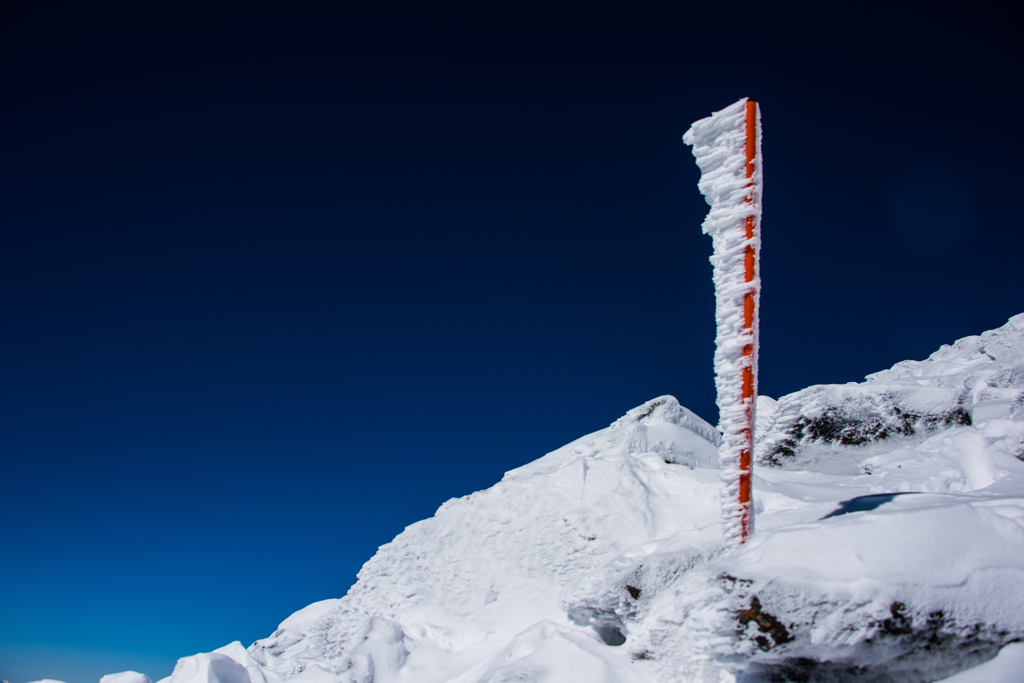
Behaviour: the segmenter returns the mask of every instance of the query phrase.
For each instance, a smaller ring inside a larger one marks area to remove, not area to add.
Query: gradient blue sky
[[[163,678],[178,657],[268,635],[291,612],[315,600],[341,596],[376,548],[447,500],[493,484],[504,472],[603,425],[645,400],[668,392],[713,423],[713,294],[697,168],[680,137],[692,121],[747,95],[762,101],[765,169],[761,390],[776,397],[813,383],[846,382],[999,324],[1024,309],[1021,292],[1022,14],[1017,4],[979,1],[957,12],[932,5],[788,6],[580,5],[546,3],[315,5],[8,2],[0,6],[0,188],[0,316],[0,483],[0,677],[16,683],[43,677],[92,683],[102,674],[132,668]]]

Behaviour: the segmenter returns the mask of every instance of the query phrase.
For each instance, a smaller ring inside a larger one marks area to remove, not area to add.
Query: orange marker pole
[[[752,525],[752,460],[754,429],[755,380],[757,368],[753,341],[743,348],[742,400],[746,407],[747,425],[743,432],[745,442],[740,455],[739,499],[741,512],[741,544],[749,537]],[[749,205],[756,201],[754,183],[754,163],[757,156],[757,102],[749,99],[746,103],[746,175],[750,189],[746,201]],[[745,282],[750,283],[755,279],[756,257],[754,242],[756,222],[756,216],[750,216],[745,219],[746,237],[750,242],[745,250]],[[744,323],[743,332],[753,340],[755,320],[755,296],[753,291],[747,291],[744,300]]]

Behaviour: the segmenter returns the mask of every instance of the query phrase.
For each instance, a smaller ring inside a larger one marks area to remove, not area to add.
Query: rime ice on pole
[[[747,533],[753,532],[753,509],[749,502],[741,502],[741,456],[752,451],[754,415],[757,387],[759,269],[757,263],[760,247],[760,224],[762,181],[760,122],[756,122],[756,150],[751,178],[747,172],[747,102],[746,97],[724,109],[694,123],[682,138],[691,147],[702,175],[698,187],[711,207],[702,227],[712,237],[714,253],[711,258],[716,295],[716,314],[717,328],[715,362],[717,396],[723,440],[719,451],[725,485],[723,496],[723,528],[726,546],[742,543],[744,517],[748,520]],[[752,375],[753,396],[743,397],[743,376],[745,369]],[[749,295],[753,304],[752,325],[744,327],[744,304]],[[748,279],[746,261],[749,246],[753,246],[753,277]],[[753,237],[748,239],[747,219],[753,217]]]

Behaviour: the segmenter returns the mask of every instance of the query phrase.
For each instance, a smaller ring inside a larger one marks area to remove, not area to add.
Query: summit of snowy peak
[[[568,613],[578,587],[623,553],[637,553],[656,540],[688,532],[703,545],[720,543],[717,492],[720,485],[714,428],[667,395],[646,403],[610,425],[509,473],[494,487],[445,502],[432,518],[410,525],[363,566],[358,581],[341,600],[322,602],[286,620],[274,635],[255,644],[249,652],[263,667],[290,675],[314,664],[334,673],[377,671],[376,677],[351,675],[354,681],[392,681],[382,670],[406,670],[417,682],[448,681],[439,659],[465,671],[500,654],[507,643],[516,642],[539,622],[551,622],[552,633],[580,627],[579,617]],[[589,652],[583,641],[591,637],[603,649],[601,624],[596,622],[568,640]]]
[[[582,459],[593,459],[624,461],[654,456],[669,464],[718,469],[718,447],[721,437],[715,428],[691,411],[681,405],[674,397],[666,395],[650,400],[631,410],[604,429],[585,436],[530,463],[506,473],[505,479],[516,479],[524,477],[545,476],[558,469],[575,464]]]
[[[679,403],[677,399],[670,395],[664,395],[651,400],[629,411],[621,418],[612,423],[611,428],[622,427],[637,423],[642,423],[650,425],[660,421],[691,431],[717,447],[721,441],[721,435],[716,428]]]

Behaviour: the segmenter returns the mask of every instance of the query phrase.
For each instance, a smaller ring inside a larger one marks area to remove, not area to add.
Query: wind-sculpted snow
[[[902,361],[889,370],[867,376],[868,383],[894,383],[927,387],[961,389],[967,392],[973,420],[980,421],[1009,417],[1020,418],[1024,404],[1024,313],[1013,317],[1003,326],[976,336],[965,337],[951,345],[945,345],[924,361]]]
[[[118,673],[105,675],[100,679],[100,683],[152,683],[149,677],[138,672],[130,671],[126,671]]]
[[[845,385],[818,385],[781,398],[775,408],[770,430],[755,441],[755,455],[760,464],[771,466],[786,466],[794,469],[841,472],[849,468],[852,461],[842,446],[864,446],[890,448],[893,440],[933,433],[938,429],[957,424],[971,424],[967,392],[963,389],[883,384],[851,384]]]
[[[1002,646],[1024,635],[1024,530],[1021,526],[1021,498],[997,496],[961,497],[920,494],[900,497],[873,510],[786,526],[753,538],[745,547],[676,582],[670,595],[655,600],[636,631],[634,647],[654,653],[673,652],[699,641],[708,655],[752,680],[931,681],[994,657]]]
[[[1021,416],[1024,404],[1024,314],[1012,317],[1004,327],[959,340],[951,346],[944,346],[925,361],[902,361],[889,370],[871,374],[863,384],[819,385],[779,398],[777,405],[759,402],[758,409],[771,415],[759,422],[754,456],[759,464],[822,471],[848,471],[863,455],[862,450],[892,450],[899,442],[918,441],[947,427]],[[862,447],[851,452],[846,446]]]
[[[760,464],[755,471],[758,531],[741,549],[723,550],[715,429],[668,397],[651,400],[609,426],[511,472],[490,489],[444,503],[433,518],[413,524],[370,559],[345,597],[315,603],[288,618],[274,634],[244,650],[239,643],[181,660],[167,683],[670,683],[746,681],[922,682],[939,680],[1005,682],[1018,680],[1024,627],[1024,421],[1021,409],[1024,315],[997,330],[944,347],[925,361],[901,363],[858,384],[811,388],[776,401],[762,396],[758,406],[759,450],[793,432],[793,414],[813,424],[832,409],[833,432],[806,430],[779,467]]]

